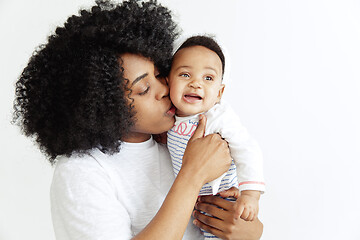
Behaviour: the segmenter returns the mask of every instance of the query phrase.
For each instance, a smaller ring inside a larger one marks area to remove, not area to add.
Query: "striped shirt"
[[[238,117],[230,107],[230,106],[222,101],[221,103],[217,104],[205,113],[207,120],[205,135],[215,133],[219,133],[228,143],[233,160],[228,171],[217,179],[204,185],[200,191],[200,195],[205,195],[214,194],[228,189],[234,186],[239,188],[240,191],[247,190],[255,190],[264,192],[265,188],[262,165],[262,154],[260,149],[256,142],[250,137],[247,131],[242,125]],[[176,177],[180,170],[182,163],[182,159],[188,142],[197,127],[199,114],[190,116],[184,117],[177,117],[173,128],[168,131],[167,136],[167,145],[172,161],[173,169]]]
[[[198,124],[198,115],[187,117],[176,117],[176,121],[174,127],[168,131],[167,136],[167,144],[171,157],[175,175],[176,177],[182,165],[182,160],[187,144],[189,140],[193,134]],[[227,173],[221,177],[220,185],[212,182],[205,184],[200,191],[200,195],[208,195],[215,194],[221,191],[226,190],[234,186],[237,187],[238,183],[236,175],[236,167],[233,161]]]

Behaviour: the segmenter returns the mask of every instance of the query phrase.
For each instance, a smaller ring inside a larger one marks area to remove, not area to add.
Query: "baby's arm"
[[[258,212],[259,206],[258,202],[261,194],[265,190],[264,179],[263,180],[262,154],[258,144],[251,137],[248,133],[245,127],[242,126],[238,117],[232,109],[226,103],[222,103],[221,106],[217,106],[208,113],[208,127],[209,131],[218,132],[228,143],[230,150],[230,152],[236,166],[237,177],[241,194],[236,202],[236,207],[239,217],[245,220],[252,220],[256,218]]]
[[[249,134],[246,129],[241,123],[239,118],[229,105],[223,102],[219,105],[216,105],[206,114],[208,118],[206,133],[204,134],[218,133],[228,142],[230,153],[236,166],[237,177],[239,185],[238,187],[240,191],[249,190],[254,190],[264,192],[265,188],[263,173],[262,153],[257,143]]]

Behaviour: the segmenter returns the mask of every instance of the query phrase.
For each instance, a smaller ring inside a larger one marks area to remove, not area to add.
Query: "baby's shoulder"
[[[206,114],[208,121],[219,121],[224,119],[225,120],[230,118],[235,119],[233,118],[238,119],[238,117],[237,115],[229,103],[223,100],[222,101],[214,105]]]

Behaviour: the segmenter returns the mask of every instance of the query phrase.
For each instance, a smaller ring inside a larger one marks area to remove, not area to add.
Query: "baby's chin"
[[[204,112],[204,107],[200,104],[190,104],[181,102],[181,100],[179,101],[172,101],[172,102],[176,109],[175,111],[175,115],[178,117],[186,117],[198,114]]]
[[[194,115],[201,113],[203,112],[195,111],[188,111],[190,110],[184,111],[182,111],[178,109],[175,111],[175,115],[179,117],[186,117]]]

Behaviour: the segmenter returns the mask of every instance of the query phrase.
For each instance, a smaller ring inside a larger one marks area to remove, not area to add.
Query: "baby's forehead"
[[[196,46],[191,46],[179,49],[173,56],[173,60],[179,60],[179,58],[182,57],[180,60],[185,60],[189,58],[198,58],[201,56],[205,56],[209,57],[211,56],[215,57],[215,59],[219,60],[219,61],[221,65],[221,60],[217,53],[210,49],[206,47],[199,45],[194,45]]]
[[[216,55],[216,52],[209,48],[201,45],[192,45],[190,46],[184,47],[179,49],[175,52],[173,57],[178,56],[176,55],[183,54],[185,52],[194,52],[199,51],[211,53],[215,53]]]
[[[172,67],[175,65],[181,65],[183,64],[190,67],[192,65],[199,65],[203,64],[211,66],[215,68],[219,68],[219,71],[223,72],[222,67],[222,63],[220,58],[217,54],[217,53],[210,49],[206,47],[199,45],[196,45],[187,47],[179,49],[175,54],[174,54],[172,62]]]

